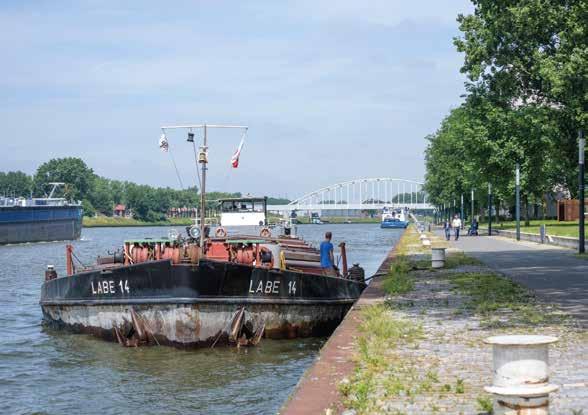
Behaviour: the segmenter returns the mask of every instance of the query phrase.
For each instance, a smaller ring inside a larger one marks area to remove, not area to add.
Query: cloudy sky
[[[250,126],[238,169],[231,169],[229,161],[241,138],[236,131],[210,131],[210,189],[294,197],[317,188],[358,177],[394,177],[420,180],[424,174],[424,136],[434,131],[443,117],[460,102],[464,78],[458,73],[462,59],[451,43],[457,33],[456,15],[471,12],[471,4],[464,0],[291,1],[58,1],[1,1],[0,6],[0,56],[0,170],[22,170],[31,174],[39,164],[53,157],[75,156],[83,158],[99,175],[159,186],[180,187],[171,159],[175,158],[184,185],[194,183],[194,155],[182,132],[169,132],[171,156],[157,149],[161,125],[183,123],[226,123]]]

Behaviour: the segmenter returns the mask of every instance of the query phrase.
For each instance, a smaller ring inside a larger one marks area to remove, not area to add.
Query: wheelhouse
[[[229,198],[219,200],[220,219],[220,223],[222,227],[231,226],[263,226],[267,225],[267,197],[258,198],[252,197],[244,197],[240,198]]]

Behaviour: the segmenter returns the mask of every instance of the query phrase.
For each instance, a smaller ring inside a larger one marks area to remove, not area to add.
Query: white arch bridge
[[[413,210],[433,210],[433,206],[427,203],[427,197],[423,190],[423,183],[412,180],[394,178],[381,177],[377,178],[365,178],[347,181],[322,188],[306,194],[288,204],[280,205],[268,205],[268,211],[284,213],[295,211],[318,212],[322,214],[336,216],[370,210],[381,210],[384,206],[393,207],[406,207]]]

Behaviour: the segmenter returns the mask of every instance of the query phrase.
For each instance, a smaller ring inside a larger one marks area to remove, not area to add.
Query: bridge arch
[[[307,210],[307,211],[322,210],[362,210],[381,209],[385,206],[403,206],[414,209],[428,209],[433,208],[427,204],[427,197],[423,190],[423,183],[415,180],[386,177],[374,177],[349,180],[321,188],[305,194],[286,205],[274,206],[269,206],[269,210],[278,211]]]

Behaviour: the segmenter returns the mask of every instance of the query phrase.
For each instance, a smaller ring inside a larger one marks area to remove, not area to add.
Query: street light
[[[519,163],[516,163],[515,176],[515,182],[516,204],[515,211],[516,223],[516,240],[520,242],[520,167]]]
[[[492,190],[491,183],[488,183],[488,236],[491,236],[492,232]]]
[[[470,221],[473,225],[474,215],[474,189],[472,189],[471,192],[471,221]]]
[[[579,253],[584,253],[585,251],[585,179],[585,142],[584,133],[581,128],[579,131]]]

